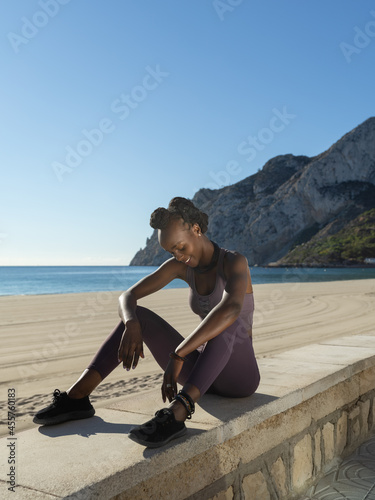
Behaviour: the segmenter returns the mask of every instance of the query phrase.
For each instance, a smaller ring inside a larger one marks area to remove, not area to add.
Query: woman
[[[239,253],[221,248],[204,234],[207,230],[208,217],[185,198],[177,197],[171,200],[168,209],[158,208],[151,214],[150,225],[158,230],[159,244],[173,256],[161,265],[157,270],[139,281],[119,297],[119,314],[121,321],[105,341],[86,370],[67,392],[55,391],[53,403],[36,414],[33,422],[48,425],[62,422],[67,420],[90,417],[95,413],[88,396],[107,375],[120,363],[128,370],[136,368],[140,357],[144,358],[143,341],[147,345],[156,360],[165,372],[161,389],[163,401],[169,400],[169,406],[156,412],[154,418],[130,431],[129,437],[140,444],[150,447],[158,447],[186,433],[185,420],[194,414],[194,405],[204,393],[209,392],[228,397],[243,397],[253,395],[259,384],[260,377],[252,345],[252,323],[254,306],[252,285],[247,259]],[[188,337],[184,338],[166,321],[150,310],[137,304],[137,300],[159,290],[176,278],[186,281],[190,288],[189,304],[194,313],[198,314],[202,321]],[[177,393],[177,383],[184,387]]]

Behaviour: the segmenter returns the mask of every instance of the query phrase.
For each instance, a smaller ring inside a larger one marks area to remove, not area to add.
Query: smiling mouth
[[[188,264],[190,262],[191,258],[190,256],[189,259],[185,261],[185,264]]]

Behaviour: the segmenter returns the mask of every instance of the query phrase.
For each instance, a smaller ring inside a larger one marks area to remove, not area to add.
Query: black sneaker
[[[129,434],[130,439],[142,445],[153,448],[159,447],[165,445],[170,441],[183,435],[188,431],[183,421],[176,421],[173,411],[167,407],[156,412],[154,418],[142,425],[132,429]]]
[[[33,423],[44,425],[51,425],[61,423],[70,420],[80,419],[92,417],[95,413],[95,411],[89,400],[88,396],[78,399],[74,399],[69,397],[66,392],[62,392],[58,389],[55,389],[53,396],[53,403],[36,413],[33,419]]]

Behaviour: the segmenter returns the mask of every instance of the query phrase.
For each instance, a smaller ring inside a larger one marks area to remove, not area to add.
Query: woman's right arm
[[[137,366],[140,357],[144,358],[142,335],[140,324],[136,315],[137,300],[158,291],[174,279],[182,277],[182,273],[185,265],[172,257],[161,265],[158,269],[138,282],[120,295],[119,300],[119,315],[125,326],[124,332],[121,340],[118,352],[118,360],[123,362],[123,366],[128,370]]]

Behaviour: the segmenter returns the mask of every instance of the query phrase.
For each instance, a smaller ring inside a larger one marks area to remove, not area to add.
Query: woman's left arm
[[[226,267],[227,283],[221,300],[208,314],[195,330],[179,345],[175,351],[178,355],[183,357],[195,350],[199,346],[218,335],[235,321],[239,317],[247,287],[247,277],[248,263],[246,257],[237,253],[227,253]]]

